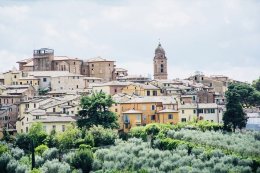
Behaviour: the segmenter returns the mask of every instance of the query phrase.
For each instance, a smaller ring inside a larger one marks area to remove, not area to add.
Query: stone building
[[[155,56],[153,62],[154,60],[154,79],[167,79],[168,74],[167,73],[167,57],[165,56],[165,52],[160,43],[159,44],[158,46],[155,50]]]
[[[105,59],[100,57],[94,58],[84,61],[77,58],[73,58],[65,56],[54,56],[54,49],[42,48],[37,50],[34,50],[33,54],[33,58],[22,60],[17,62],[19,65],[19,70],[24,72],[33,71],[67,71],[71,73],[85,76],[90,77],[102,78],[105,82],[114,80],[120,75],[128,76],[127,70],[120,68],[115,68],[115,61]]]

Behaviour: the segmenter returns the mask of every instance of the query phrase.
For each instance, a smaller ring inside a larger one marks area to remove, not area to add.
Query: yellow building
[[[148,84],[133,83],[129,85],[124,87],[122,90],[122,94],[123,93],[130,95],[147,96],[158,96],[162,95],[161,92],[160,88],[157,87],[153,85],[149,84]]]
[[[165,109],[158,112],[159,122],[160,123],[173,124],[177,124],[179,121],[179,115],[177,110],[169,109]]]
[[[142,111],[135,110],[131,109],[133,110],[130,110],[123,112],[123,119],[124,125],[124,129],[130,129],[132,127],[139,126],[143,125],[143,115]]]
[[[121,103],[119,98],[116,99],[117,104],[114,104],[110,110],[114,112],[118,115],[119,119],[120,129],[125,130],[123,131],[128,131],[131,127],[139,125],[144,125],[157,122],[160,123],[174,123],[174,124],[179,120],[177,111],[178,105],[175,98],[174,97],[166,96],[159,96],[149,97],[151,96],[138,97],[136,96],[132,98],[127,98],[130,96],[125,95],[125,96],[121,98]],[[172,117],[171,115],[169,120],[168,118],[168,114],[172,114]],[[164,110],[166,111],[161,111]]]

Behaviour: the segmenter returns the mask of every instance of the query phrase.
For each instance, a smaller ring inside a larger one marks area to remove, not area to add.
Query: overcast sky
[[[154,50],[157,46],[159,38],[168,59],[168,70],[169,78],[185,78],[191,75],[196,71],[202,71],[206,75],[226,75],[234,79],[250,82],[260,76],[260,0],[254,0],[130,0],[113,0],[65,1],[41,1],[31,0],[17,1],[11,0],[6,1],[0,0],[0,73],[16,66],[16,61],[27,58],[32,56],[33,49],[38,49],[44,47],[53,48],[57,56],[63,55],[85,59],[99,56],[116,61],[117,67],[122,67],[128,69],[130,74],[153,75],[153,64]]]

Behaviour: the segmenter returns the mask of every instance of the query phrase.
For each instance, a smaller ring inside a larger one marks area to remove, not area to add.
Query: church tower
[[[155,50],[154,65],[154,79],[167,79],[168,74],[167,73],[167,58],[166,58],[164,49],[162,47],[160,42],[158,46]]]

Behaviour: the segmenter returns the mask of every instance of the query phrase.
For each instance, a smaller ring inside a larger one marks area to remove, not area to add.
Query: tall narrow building
[[[165,52],[161,45],[161,44],[160,42],[158,46],[155,50],[154,65],[154,79],[167,79],[168,74],[167,73],[167,57],[165,56]]]

